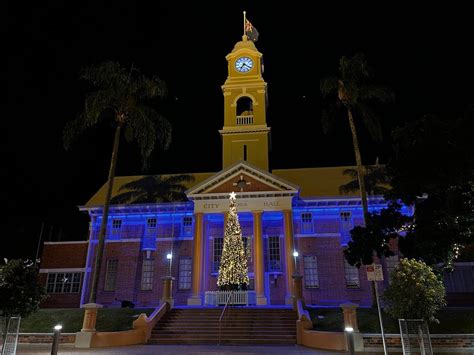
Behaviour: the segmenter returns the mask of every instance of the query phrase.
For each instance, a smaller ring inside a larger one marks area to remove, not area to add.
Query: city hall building
[[[224,239],[225,216],[229,208],[229,192],[237,192],[237,205],[244,243],[248,251],[249,289],[256,293],[256,305],[283,305],[291,302],[293,293],[292,276],[296,272],[302,275],[303,294],[308,304],[335,305],[350,301],[363,305],[371,305],[371,290],[364,268],[358,269],[345,262],[343,252],[350,238],[350,229],[363,223],[361,202],[358,195],[341,195],[338,188],[350,180],[342,171],[350,167],[334,167],[269,170],[269,144],[271,131],[266,119],[267,99],[267,85],[262,75],[262,55],[251,41],[243,37],[226,57],[228,64],[228,78],[222,86],[224,101],[223,127],[219,132],[222,138],[222,171],[191,173],[195,181],[187,187],[187,202],[112,205],[110,209],[105,246],[96,302],[107,307],[119,307],[123,300],[131,301],[138,307],[153,307],[159,305],[163,289],[162,277],[171,276],[175,279],[171,290],[175,305],[206,305],[206,292],[217,290],[217,277]],[[66,242],[45,242],[41,264],[41,280],[50,296],[43,307],[78,307],[88,301],[107,183],[80,209],[91,217],[88,241]],[[121,186],[143,176],[115,177],[112,196],[117,195]],[[384,267],[385,279],[398,262],[398,255],[381,260]],[[372,196],[369,201],[370,211],[379,210],[387,205],[381,196]]]

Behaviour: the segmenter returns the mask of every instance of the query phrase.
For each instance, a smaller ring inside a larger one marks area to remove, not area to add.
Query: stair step
[[[296,339],[281,340],[267,339],[259,339],[251,338],[249,339],[221,339],[221,344],[259,344],[263,345],[276,344],[283,344],[294,345],[296,340]],[[199,338],[188,338],[190,339],[183,338],[178,339],[168,339],[150,340],[148,344],[214,344],[214,345],[218,343],[218,338],[205,339]]]
[[[285,335],[293,336],[293,332],[288,330],[282,329],[278,331],[271,331],[271,330],[255,332],[251,330],[242,331],[238,331],[230,329],[226,330],[222,330],[220,334],[248,334],[257,336],[262,335],[278,335],[278,336],[282,335],[287,336]],[[220,332],[217,330],[195,330],[197,329],[190,330],[177,329],[173,330],[165,330],[157,332],[153,331],[151,335],[155,335],[159,336],[169,334],[217,334]]]
[[[296,344],[296,312],[289,309],[272,309],[232,308],[227,310],[220,325],[218,321],[222,313],[223,308],[211,309],[189,309],[174,309],[163,317],[152,330],[150,344],[217,344],[219,340],[219,329],[221,344]]]

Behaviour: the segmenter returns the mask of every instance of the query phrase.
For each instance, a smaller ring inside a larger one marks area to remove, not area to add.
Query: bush
[[[402,259],[399,265],[394,271],[391,276],[391,285],[385,290],[383,298],[385,302],[387,312],[395,318],[408,319],[423,319],[431,321],[435,321],[434,314],[442,307],[446,305],[445,298],[445,288],[442,281],[433,272],[431,268],[423,262],[418,261],[414,259]]]
[[[45,288],[38,284],[38,272],[37,267],[31,260],[25,260],[17,259],[15,260],[5,261],[5,265],[0,265],[0,314],[4,316],[9,317],[18,315],[22,317],[25,317],[34,312],[39,308],[39,304],[45,299],[46,295]]]

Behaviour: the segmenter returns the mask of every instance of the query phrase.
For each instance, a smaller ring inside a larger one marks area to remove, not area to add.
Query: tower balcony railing
[[[252,125],[253,123],[253,115],[238,115],[240,116],[236,116],[236,125]]]

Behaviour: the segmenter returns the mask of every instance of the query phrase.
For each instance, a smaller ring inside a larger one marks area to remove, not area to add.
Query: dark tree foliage
[[[393,100],[393,95],[392,91],[385,87],[375,85],[371,82],[373,74],[367,62],[364,54],[359,53],[350,58],[343,56],[339,62],[339,77],[329,77],[322,80],[320,87],[322,95],[325,96],[333,94],[337,96],[335,103],[329,105],[329,110],[323,110],[322,118],[322,124],[325,131],[329,130],[338,120],[337,109],[342,107],[346,112],[351,132],[355,157],[357,171],[358,183],[361,197],[364,216],[364,221],[368,215],[368,205],[366,188],[365,183],[365,172],[360,151],[357,131],[358,127],[362,124],[366,127],[373,139],[378,140],[382,140],[382,132],[380,123],[370,106],[372,104],[376,102],[385,103]]]
[[[401,206],[395,203],[390,203],[387,209],[383,209],[378,213],[369,213],[366,223],[366,227],[356,226],[351,232],[351,240],[348,244],[348,246],[344,251],[345,257],[349,264],[359,267],[362,265],[369,265],[373,263],[373,256],[376,255],[380,258],[384,256],[388,257],[394,254],[390,249],[389,244],[391,239],[398,238],[403,233],[410,221],[410,217],[403,215],[400,211]]]
[[[39,304],[47,297],[44,287],[38,284],[38,269],[32,261],[28,260],[15,259],[11,260],[0,266],[0,314],[7,317],[16,316],[25,317],[34,312],[39,308]]]
[[[160,145],[164,148],[168,147],[171,141],[171,126],[167,119],[160,115],[154,107],[157,99],[165,99],[167,91],[165,83],[155,76],[149,78],[142,74],[139,69],[133,67],[129,69],[124,67],[119,63],[108,61],[95,66],[86,67],[81,73],[81,78],[93,85],[94,89],[86,97],[83,110],[75,119],[66,124],[63,134],[64,148],[69,149],[77,138],[86,130],[94,127],[104,120],[112,121],[115,127],[119,126],[124,130],[126,141],[133,141],[138,144],[141,154],[143,167],[147,167],[147,161],[156,145]]]
[[[98,125],[102,121],[108,121],[113,124],[115,132],[103,211],[96,257],[89,298],[90,303],[95,303],[101,267],[108,216],[113,187],[121,134],[123,129],[126,140],[137,142],[140,149],[143,169],[147,167],[148,159],[156,145],[161,145],[164,149],[171,143],[171,124],[163,117],[149,104],[151,100],[164,98],[166,94],[165,84],[158,77],[148,78],[133,67],[129,70],[118,63],[109,61],[95,66],[85,68],[80,77],[94,86],[94,90],[86,96],[83,110],[74,120],[67,123],[63,132],[64,148],[69,149],[75,139],[82,134],[85,130]]]
[[[419,120],[409,123],[393,132],[395,144],[395,156],[388,166],[392,188],[387,197],[415,205],[414,223],[412,227],[400,241],[400,250],[405,256],[420,259],[431,265],[441,263],[448,268],[465,246],[474,243],[474,145],[472,137],[474,130],[474,107],[470,107],[459,119],[446,118],[442,119],[434,116],[426,116]]]
[[[150,176],[146,176],[135,181],[130,182],[121,186],[119,191],[125,191],[111,199],[111,204],[142,203],[167,202],[182,201],[188,200],[185,194],[186,188],[185,183],[194,181],[194,177],[192,175],[182,174],[180,175],[164,176],[158,175]]]

